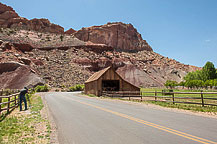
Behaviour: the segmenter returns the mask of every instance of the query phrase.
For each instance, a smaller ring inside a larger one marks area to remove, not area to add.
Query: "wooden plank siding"
[[[93,94],[97,96],[101,96],[102,94],[102,81],[105,80],[118,80],[119,82],[119,90],[122,91],[140,91],[140,88],[126,81],[115,71],[113,67],[109,67],[104,70],[100,70],[104,73],[97,72],[90,77],[85,83],[85,94]],[[93,79],[92,77],[94,76],[95,78],[97,74],[100,74],[97,79]]]

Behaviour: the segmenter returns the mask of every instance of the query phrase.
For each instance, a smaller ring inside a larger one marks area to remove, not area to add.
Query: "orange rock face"
[[[83,28],[75,33],[74,35],[79,39],[83,41],[90,41],[94,43],[103,44],[105,44],[112,47],[117,50],[126,51],[136,51],[145,50],[152,51],[152,49],[145,40],[143,40],[141,36],[133,26],[132,24],[126,24],[119,22],[115,23],[110,23],[100,26],[94,26],[86,28]]]
[[[19,16],[12,8],[1,3],[0,4],[0,27],[7,28],[17,28],[29,30],[33,30],[42,32],[59,33],[59,34],[64,33],[64,28],[58,25],[51,23],[50,22],[48,19],[35,19],[29,20],[25,18],[19,17]]]

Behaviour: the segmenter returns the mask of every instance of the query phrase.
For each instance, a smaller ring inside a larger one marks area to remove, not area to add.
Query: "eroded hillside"
[[[33,27],[41,26],[42,25],[34,22],[35,26],[26,28],[27,27],[22,28],[22,23],[15,27],[11,27],[16,24],[11,23],[11,26],[5,25],[5,23],[12,19],[19,17],[12,8],[5,7],[0,4],[1,7],[4,7],[5,13],[1,9],[0,16],[1,20],[6,13],[12,13],[15,15],[8,15],[7,21],[0,23],[1,28],[0,31],[0,63],[3,64],[19,63],[29,69],[31,73],[34,73],[34,76],[38,77],[41,83],[46,83],[54,87],[68,87],[77,84],[83,83],[89,76],[95,72],[113,64],[116,67],[119,74],[130,82],[143,87],[156,87],[163,86],[166,80],[172,80],[181,81],[187,72],[195,70],[199,68],[193,66],[185,65],[172,59],[165,57],[154,52],[150,45],[145,41],[133,26],[132,24],[125,24],[120,22],[114,23],[110,23],[100,26],[95,26],[87,28],[83,28],[78,31],[71,29],[65,32],[66,33],[53,30],[51,32],[50,28],[39,30]],[[0,79],[3,74],[7,75],[7,79],[2,79],[1,83],[11,83],[13,81],[12,72],[6,69],[0,74]],[[28,82],[28,78],[24,81],[18,81],[30,85],[34,85],[35,83]],[[0,85],[0,88],[11,88],[10,84],[5,85]],[[20,75],[16,77],[23,77],[22,73],[18,73],[14,70],[14,75]],[[0,67],[1,70],[4,67]]]

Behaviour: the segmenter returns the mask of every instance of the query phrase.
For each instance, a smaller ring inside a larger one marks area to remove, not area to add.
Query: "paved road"
[[[45,93],[45,99],[52,114],[55,122],[58,128],[58,136],[61,144],[134,144],[195,144],[199,143],[210,144],[217,144],[217,119],[205,117],[164,110],[142,105],[113,100],[107,100],[82,96],[78,93],[54,93]]]

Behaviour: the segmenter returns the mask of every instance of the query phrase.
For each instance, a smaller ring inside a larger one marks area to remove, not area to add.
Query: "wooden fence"
[[[103,91],[102,95],[107,97],[118,98],[128,98],[129,100],[134,99],[142,101],[153,101],[170,102],[174,104],[177,103],[196,104],[198,104],[204,106],[206,105],[217,106],[217,92],[175,92],[168,91],[168,92],[163,91],[161,92],[154,91],[150,92],[144,91]]]
[[[7,113],[11,112],[9,111],[17,107],[18,106],[18,102],[19,90],[1,90],[0,93],[0,117],[3,111],[7,111]]]

